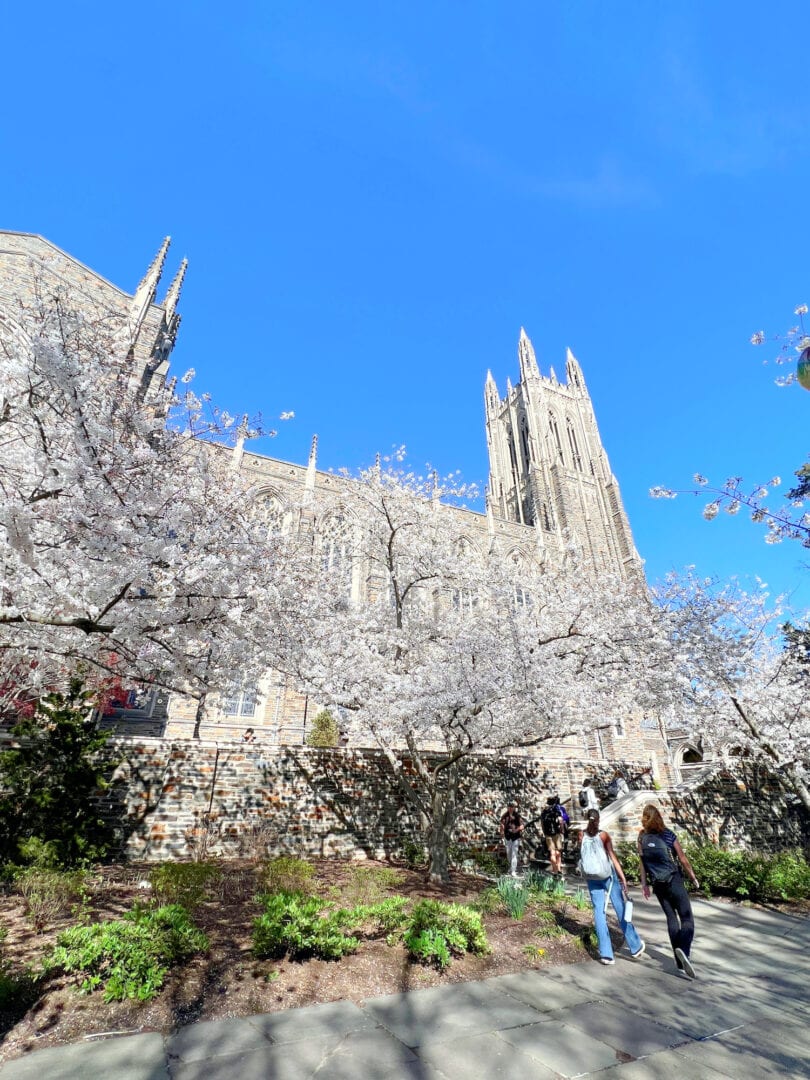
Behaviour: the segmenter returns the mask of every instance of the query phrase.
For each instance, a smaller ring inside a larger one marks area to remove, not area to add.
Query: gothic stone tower
[[[532,343],[522,328],[518,348],[520,379],[515,387],[508,380],[506,397],[501,399],[493,376],[488,372],[485,388],[486,427],[490,465],[488,508],[494,516],[535,528],[538,544],[551,553],[560,553],[568,545],[573,545],[586,563],[598,571],[615,572],[625,579],[642,578],[642,569],[622,503],[618,485],[600,438],[592,404],[581,369],[570,349],[567,353],[565,384],[559,382],[553,368],[547,378],[540,373]]]

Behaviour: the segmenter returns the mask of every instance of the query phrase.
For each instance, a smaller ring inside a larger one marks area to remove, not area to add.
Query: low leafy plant
[[[581,911],[591,907],[588,893],[580,887],[576,891],[571,899],[571,902],[576,909]]]
[[[542,959],[546,953],[546,949],[540,946],[530,943],[523,946],[523,952],[531,959]]]
[[[220,868],[214,864],[205,862],[190,862],[188,863],[164,863],[152,869],[149,880],[152,887],[152,894],[158,906],[178,904],[192,912],[206,899],[210,898],[213,890],[218,884],[222,876]]]
[[[489,914],[498,910],[502,907],[503,901],[497,888],[492,886],[488,886],[481,891],[479,895],[469,906],[482,914]]]
[[[28,971],[21,973],[14,973],[5,952],[5,943],[8,932],[6,928],[0,926],[0,1010],[14,1012],[26,1010],[36,997],[37,991],[37,982],[33,975]]]
[[[469,858],[473,861],[480,871],[488,876],[495,877],[499,876],[502,872],[504,862],[503,857],[496,853],[482,848],[471,848],[468,853]]]
[[[511,917],[519,921],[524,917],[530,896],[530,891],[523,883],[505,875],[498,879],[496,886],[498,892]]]
[[[442,970],[449,964],[452,954],[462,955],[466,952],[486,954],[489,948],[480,913],[465,905],[422,899],[414,905],[403,939],[409,954],[418,961],[424,963],[434,963]]]
[[[279,891],[261,898],[263,913],[254,920],[253,951],[258,958],[275,958],[288,954],[293,958],[315,956],[325,959],[338,959],[348,953],[356,951],[360,940],[346,933],[346,927],[352,920],[352,914],[343,909],[335,910],[324,900],[298,892]]]
[[[425,965],[433,964],[441,970],[447,969],[451,961],[451,953],[447,935],[436,927],[428,927],[417,932],[411,932],[406,935],[405,942],[409,952],[416,961]]]
[[[44,967],[45,972],[58,970],[81,977],[80,989],[86,993],[103,986],[105,1001],[139,1000],[148,1002],[158,994],[170,966],[208,949],[209,943],[205,934],[194,925],[185,909],[178,905],[169,905],[155,910],[136,908],[119,920],[103,921],[86,926],[74,927],[60,934],[56,946],[45,960]]]
[[[539,926],[535,932],[538,937],[546,939],[554,939],[566,936],[566,931],[558,922],[557,917],[554,911],[549,909],[545,909],[538,912],[538,918]]]
[[[370,905],[361,905],[351,914],[352,918],[349,925],[356,930],[372,927],[372,932],[388,935],[405,924],[407,920],[406,909],[408,902],[406,898],[402,896],[389,897]]]
[[[294,856],[282,855],[268,861],[262,869],[261,876],[263,888],[267,893],[275,893],[280,892],[309,894],[313,892],[313,879],[315,872],[314,866],[306,860]]]

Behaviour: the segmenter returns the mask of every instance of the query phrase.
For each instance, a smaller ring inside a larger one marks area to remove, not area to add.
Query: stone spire
[[[155,302],[156,292],[162,273],[171,238],[166,235],[161,246],[136,290],[133,299],[130,311],[130,325],[133,342],[137,335],[147,310],[151,304]]]
[[[168,289],[163,302],[167,324],[174,317],[188,265],[188,259],[184,257],[176,274]]]
[[[573,390],[578,391],[586,395],[588,393],[583,375],[579,364],[570,348],[566,349],[566,376],[568,387]]]
[[[305,492],[314,492],[317,466],[317,456],[318,434],[313,434],[305,479]]]
[[[491,370],[488,370],[485,385],[485,404],[487,413],[491,412],[496,412],[500,404],[500,399],[496,383],[492,375]]]
[[[520,382],[526,382],[528,377],[534,376],[539,378],[539,370],[533,346],[523,327],[521,327],[518,349],[520,368]]]

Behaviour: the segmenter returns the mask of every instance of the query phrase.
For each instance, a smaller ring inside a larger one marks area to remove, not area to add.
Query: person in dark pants
[[[648,900],[651,892],[650,885],[666,916],[668,932],[678,969],[690,978],[696,978],[690,955],[695,926],[691,903],[684,884],[683,873],[688,876],[696,888],[700,886],[689,861],[683,851],[675,833],[666,828],[661,812],[655,804],[647,804],[642,811],[642,829],[638,838],[638,849],[641,861],[640,873],[643,896]]]

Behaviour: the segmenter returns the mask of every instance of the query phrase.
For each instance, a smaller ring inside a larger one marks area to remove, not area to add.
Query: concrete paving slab
[[[171,1073],[172,1080],[268,1080],[308,1080],[312,1077],[353,1080],[396,1080],[400,1077],[423,1077],[427,1074],[415,1054],[383,1029],[372,1028],[350,1032],[341,1036],[334,1035],[290,1043],[270,1044],[249,1053],[218,1057],[213,1060],[174,1064]]]
[[[587,1001],[594,1000],[596,995],[592,989],[588,989],[573,981],[567,982],[549,979],[546,973],[529,971],[499,976],[487,980],[500,991],[516,998],[541,1013],[551,1012],[570,1005],[578,1005]]]
[[[690,1043],[678,1048],[677,1052],[685,1062],[685,1075],[703,1075],[705,1068],[712,1068],[735,1080],[764,1080],[771,1077],[805,1078],[810,1075],[810,1064],[805,1051],[798,1054],[787,1052],[778,1046],[781,1032],[772,1032],[773,1043],[756,1048],[746,1036],[744,1026],[736,1031],[728,1032],[715,1038]]]
[[[460,1037],[465,1034],[476,1034],[533,1023],[539,1016],[534,1009],[490,986],[488,980],[481,983],[462,983],[451,986],[370,999],[364,1002],[364,1009],[376,1022],[384,1026],[408,1046],[417,1047],[427,1043]]]
[[[558,1014],[552,1014],[552,1019],[556,1018],[570,1026],[577,1027],[588,1035],[605,1043],[629,1058],[643,1057],[684,1043],[689,1037],[685,1032],[671,1025],[667,1026],[629,1009],[609,1003],[589,1003],[579,1007],[565,1010]]]
[[[621,1055],[612,1047],[590,1036],[577,1028],[558,1021],[545,1020],[535,1024],[501,1032],[500,1037],[521,1052],[537,1059],[547,1068],[565,1077],[574,1077],[599,1071],[622,1060]]]
[[[375,1028],[375,1021],[353,1002],[338,1001],[296,1009],[249,1017],[250,1024],[264,1036],[276,1043],[285,1043],[325,1037],[340,1038],[352,1031]]]
[[[785,1012],[748,997],[744,985],[732,990],[705,989],[696,984],[691,995],[674,999],[665,1015],[666,1022],[686,1034],[692,1039],[704,1039],[736,1027],[753,1022],[773,1027],[789,1020]]]
[[[174,1034],[166,1038],[166,1052],[170,1062],[177,1061],[189,1062],[248,1052],[269,1045],[269,1039],[246,1018],[230,1018],[221,1020],[196,1023],[183,1028]]]
[[[419,1048],[419,1057],[427,1065],[436,1069],[445,1080],[547,1080],[555,1080],[560,1074],[544,1065],[540,1059],[523,1049],[519,1049],[503,1040],[497,1032],[431,1044]]]
[[[90,1080],[97,1077],[113,1077],[117,1080],[168,1080],[169,1076],[166,1060],[163,1037],[155,1032],[131,1036],[107,1039],[91,1042],[87,1041],[45,1049],[6,1063],[0,1070],[1,1080]]]
[[[699,1072],[691,1070],[684,1057],[675,1050],[669,1050],[658,1053],[644,1059],[615,1066],[598,1073],[598,1080],[729,1080],[729,1073],[718,1071],[701,1062]],[[754,1080],[739,1074],[737,1080]]]

